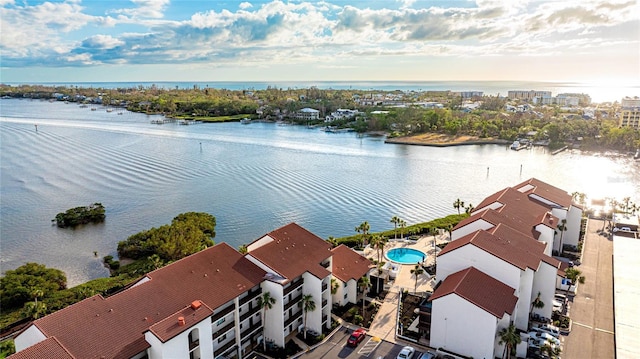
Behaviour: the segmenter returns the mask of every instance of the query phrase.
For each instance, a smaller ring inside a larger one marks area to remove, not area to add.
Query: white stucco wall
[[[145,332],[145,339],[152,345],[149,350],[150,358],[157,359],[164,359],[189,357],[189,333],[196,329],[198,330],[200,358],[205,359],[213,359],[213,351],[211,325],[210,316],[190,327],[181,333],[164,343],[163,343],[150,331]]]
[[[264,334],[268,339],[273,340],[276,345],[283,347],[284,345],[284,338],[283,331],[284,325],[283,308],[284,304],[283,299],[283,287],[279,284],[268,281],[263,281],[262,286],[263,293],[265,292],[269,292],[271,296],[276,300],[271,309],[268,309],[265,314],[265,322],[263,323],[264,329]]]
[[[551,318],[553,304],[552,302],[554,297],[557,272],[558,269],[542,261],[534,276],[530,304],[537,296],[537,292],[541,293],[540,297],[543,303],[545,304],[543,308],[537,309],[533,309],[533,312],[543,316],[547,318]]]
[[[455,294],[451,294],[433,301],[430,346],[434,348],[441,348],[478,359],[484,358],[489,359],[493,358],[496,332],[498,321],[496,317],[468,302]]]
[[[520,281],[520,286],[517,293],[518,299],[512,318],[513,322],[517,329],[525,331],[528,329],[530,305],[532,301],[531,296],[532,296],[533,284],[535,272],[529,268],[525,268],[527,269],[521,272]]]
[[[582,218],[582,209],[572,206],[569,209],[567,217],[567,230],[564,237],[564,243],[570,245],[577,246],[579,238],[580,231]]]
[[[30,325],[27,329],[18,335],[14,340],[15,347],[17,352],[25,349],[42,341],[46,339],[46,336],[34,325]]]
[[[550,256],[555,246],[557,250],[558,244],[554,243],[555,231],[554,229],[542,224],[538,224],[535,228],[540,234],[537,240],[546,244],[545,251],[544,253]]]
[[[494,357],[502,358],[504,351],[504,345],[499,344],[500,340],[498,333],[504,328],[508,327],[510,323],[510,315],[506,314],[497,321],[497,325],[494,340]],[[525,353],[522,357],[526,356],[526,349]]]
[[[494,278],[517,290],[520,288],[520,269],[480,249],[472,244],[468,244],[438,257],[436,272],[436,277],[437,281],[443,280],[451,274],[472,266]]]
[[[308,328],[320,333],[322,332],[322,325],[321,321],[322,317],[322,280],[306,272],[303,275],[304,280],[303,289],[303,295],[311,294],[317,308],[313,311],[308,311],[306,315],[307,324],[306,325]],[[304,312],[303,314],[303,321],[304,319]]]
[[[451,239],[454,240],[458,239],[466,235],[474,232],[478,230],[486,230],[493,227],[494,225],[481,219],[472,222],[451,232]]]

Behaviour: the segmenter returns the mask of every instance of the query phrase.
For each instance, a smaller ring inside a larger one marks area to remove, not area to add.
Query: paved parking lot
[[[317,348],[302,355],[301,358],[327,359],[336,358],[363,358],[363,357],[376,359],[380,358],[391,359],[395,359],[400,351],[404,346],[400,344],[395,344],[372,337],[368,335],[356,348],[345,346],[350,333],[344,327],[337,332],[326,342]],[[414,358],[418,358],[422,352],[417,349]]]

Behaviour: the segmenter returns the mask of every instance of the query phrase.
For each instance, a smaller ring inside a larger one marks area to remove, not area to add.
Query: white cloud
[[[394,2],[401,8],[360,8],[340,2],[286,2],[274,0],[254,7],[250,2],[240,2],[238,11],[220,10],[194,13],[189,20],[181,21],[164,18],[169,0],[133,0],[136,8],[111,10],[117,17],[99,17],[87,15],[84,8],[77,2],[45,3],[35,6],[19,6],[4,0],[6,6],[0,9],[3,22],[3,33],[0,42],[4,63],[54,62],[61,61],[58,65],[75,64],[118,63],[150,64],[161,63],[254,66],[258,64],[322,64],[326,67],[337,66],[352,66],[363,58],[392,58],[396,60],[405,57],[429,59],[445,56],[464,58],[474,56],[557,56],[578,50],[588,53],[613,46],[633,45],[638,48],[637,34],[623,26],[637,29],[640,17],[634,1],[535,1],[479,0],[474,3],[453,2],[454,7],[445,7],[445,2],[435,2],[433,7],[420,8],[421,2],[411,0]],[[66,33],[84,29],[90,26],[108,27],[110,31],[95,35],[97,28],[82,41],[66,38]],[[119,32],[119,26],[135,25],[141,33]]]
[[[137,19],[143,19],[148,18],[155,19],[159,19],[164,17],[164,12],[166,8],[169,4],[171,0],[131,0],[132,3],[138,7],[133,8],[123,9],[119,9],[112,11],[115,13],[122,14]]]

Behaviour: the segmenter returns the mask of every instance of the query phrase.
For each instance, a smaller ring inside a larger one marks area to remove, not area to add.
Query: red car
[[[365,338],[366,334],[366,333],[365,329],[361,328],[359,328],[352,332],[352,333],[347,342],[347,345],[350,346],[355,347]]]

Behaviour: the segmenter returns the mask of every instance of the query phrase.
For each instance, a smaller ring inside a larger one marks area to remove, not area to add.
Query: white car
[[[404,346],[406,347],[403,347],[399,354],[398,353],[397,359],[412,359],[415,353],[415,349],[413,347],[409,346]]]
[[[533,331],[527,334],[531,337],[529,338],[534,338],[539,340],[546,341],[550,343],[552,343],[557,346],[560,346],[561,344],[559,339],[550,334],[545,332]]]
[[[558,327],[552,325],[546,324],[541,324],[536,326],[532,327],[531,331],[543,332],[547,333],[555,337],[555,338],[559,338],[560,334],[560,331]]]

